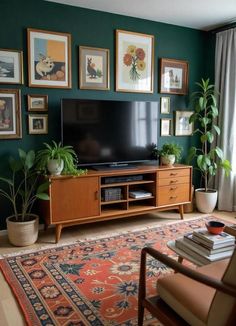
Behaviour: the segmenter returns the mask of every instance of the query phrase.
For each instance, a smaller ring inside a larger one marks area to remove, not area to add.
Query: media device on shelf
[[[152,155],[152,144],[157,144],[158,126],[158,102],[150,102],[98,100],[72,99],[62,99],[61,104],[61,121],[62,139],[63,145],[72,145],[79,158],[79,166],[83,166],[92,167],[96,169],[105,169],[109,167],[116,168],[129,168],[132,164],[151,161]]]

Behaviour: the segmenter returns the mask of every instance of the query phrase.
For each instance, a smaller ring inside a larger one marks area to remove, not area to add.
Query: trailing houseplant
[[[159,149],[156,147],[154,147],[153,152],[152,150],[153,156],[157,159],[159,156],[161,159],[161,164],[166,165],[172,165],[180,160],[182,151],[182,147],[179,145],[175,143],[166,143],[161,147],[163,148]]]
[[[37,168],[45,173],[48,171],[53,175],[58,175],[62,173],[65,174],[79,175],[84,173],[87,170],[77,169],[77,163],[78,161],[77,156],[72,146],[62,146],[61,142],[57,143],[54,141],[52,141],[52,144],[44,143],[45,147],[44,149],[38,151],[36,158],[37,164]]]
[[[192,93],[192,99],[194,107],[194,112],[188,121],[196,126],[194,133],[199,135],[201,146],[199,147],[192,146],[189,151],[188,162],[196,161],[196,168],[200,171],[203,181],[204,188],[200,189],[195,189],[196,195],[197,206],[200,211],[208,213],[212,211],[215,207],[217,199],[217,190],[209,188],[209,183],[212,177],[216,175],[217,171],[220,169],[224,170],[226,176],[228,176],[231,170],[231,165],[229,161],[225,159],[221,148],[213,145],[216,135],[220,136],[220,129],[216,122],[218,115],[218,111],[217,102],[215,94],[214,85],[211,85],[209,79],[202,79],[200,83],[195,83],[199,86],[199,91]],[[211,206],[209,208],[205,208],[206,202],[205,203],[207,197],[211,198],[210,194],[214,194],[214,199]],[[206,196],[202,197],[201,193],[209,194]],[[201,198],[198,199],[198,193],[200,193]]]
[[[11,178],[0,177],[0,182],[4,185],[0,189],[0,195],[6,198],[10,203],[12,208],[13,214],[7,218],[7,222],[8,236],[11,243],[15,245],[28,245],[33,243],[37,240],[38,232],[38,217],[34,214],[31,213],[36,200],[38,199],[49,200],[48,192],[48,182],[43,181],[35,167],[35,152],[32,150],[26,152],[21,149],[18,149],[18,158],[16,159],[12,157],[9,158],[9,167],[11,175]],[[26,230],[27,234],[24,234]]]

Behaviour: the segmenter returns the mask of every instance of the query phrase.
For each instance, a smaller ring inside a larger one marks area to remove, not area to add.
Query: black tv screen
[[[79,166],[93,166],[105,164],[110,165],[114,165],[124,163],[143,162],[151,159],[151,146],[153,143],[157,144],[158,114],[158,102],[136,102],[100,100],[62,99],[61,106],[62,138],[63,145],[72,145],[78,156]]]

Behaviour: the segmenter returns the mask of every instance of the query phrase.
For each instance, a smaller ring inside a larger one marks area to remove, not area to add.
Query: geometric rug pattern
[[[194,229],[205,226],[205,221],[213,217],[207,217],[186,221],[181,221],[163,226],[143,229],[94,240],[89,240],[68,245],[18,255],[0,260],[0,267],[22,310],[27,324],[33,326],[41,325],[46,326],[56,325],[71,326],[79,326],[88,325],[97,326],[101,325],[112,326],[116,325],[129,326],[137,325],[137,305],[140,259],[140,251],[145,246],[151,246],[172,257],[176,257],[174,253],[166,247],[166,242],[176,238]],[[147,282],[148,288],[147,295],[156,295],[156,279],[163,274],[174,272],[156,260],[150,258],[147,263]],[[146,314],[144,325],[159,325],[158,321],[149,314]]]

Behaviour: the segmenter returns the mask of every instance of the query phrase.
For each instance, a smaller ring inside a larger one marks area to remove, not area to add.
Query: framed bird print
[[[80,89],[106,90],[110,90],[110,80],[109,76],[110,72],[109,56],[109,49],[80,46],[79,49],[79,85]]]

